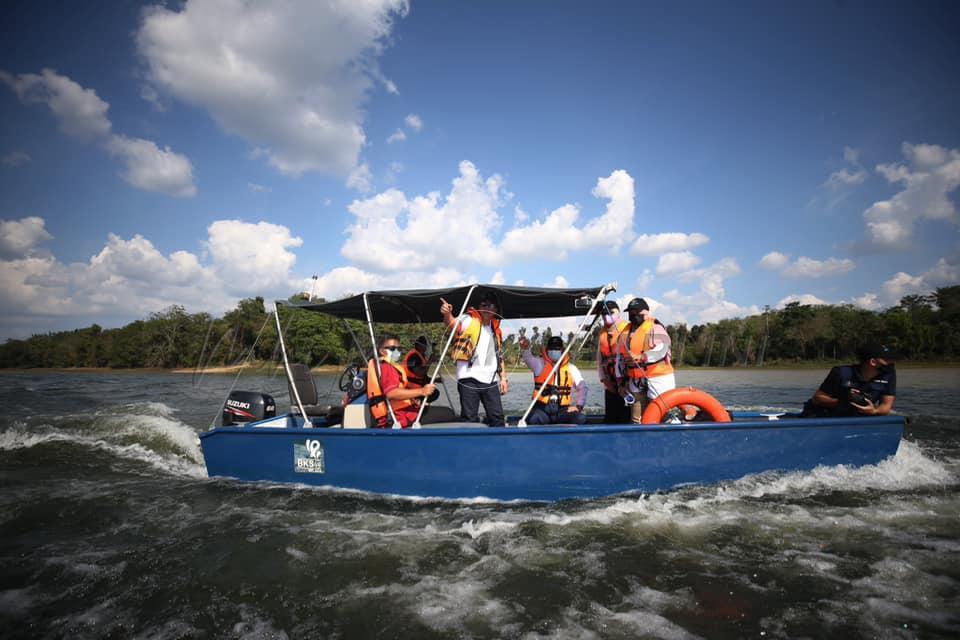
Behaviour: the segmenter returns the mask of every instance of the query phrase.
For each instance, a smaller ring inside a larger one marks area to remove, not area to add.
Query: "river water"
[[[150,373],[0,373],[5,408],[0,423],[0,638],[643,638],[957,638],[960,631],[960,370],[900,369],[896,409],[912,419],[896,456],[875,466],[755,476],[716,485],[688,487],[670,492],[548,504],[389,498],[311,488],[208,480],[196,436],[211,423],[235,377]],[[796,409],[821,381],[824,371],[703,371],[679,370],[678,382],[703,388],[734,409]],[[509,412],[520,412],[531,387],[526,375],[514,374],[515,385],[505,403]],[[237,387],[271,390],[284,407],[286,384],[276,378],[246,378]],[[320,393],[336,403],[335,376],[316,377]]]

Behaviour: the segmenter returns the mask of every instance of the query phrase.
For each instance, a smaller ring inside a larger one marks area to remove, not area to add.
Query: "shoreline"
[[[283,366],[279,364],[256,363],[252,364],[208,367],[202,370],[191,368],[172,368],[150,367],[125,368],[89,367],[46,367],[24,368],[0,368],[0,373],[136,373],[213,374],[230,374],[242,371],[255,371],[274,372],[283,370]],[[722,371],[781,370],[827,370],[831,367],[850,363],[845,361],[839,362],[819,362],[778,363],[760,367],[739,365],[726,367],[710,366],[675,366],[676,371],[705,371],[718,372]],[[960,368],[960,362],[954,361],[897,362],[897,369],[931,369],[942,368],[947,369]],[[329,374],[341,372],[347,365],[322,365],[311,368],[313,374]],[[506,367],[507,374],[528,372],[527,367]],[[590,368],[595,364],[591,361],[576,364],[581,368]]]

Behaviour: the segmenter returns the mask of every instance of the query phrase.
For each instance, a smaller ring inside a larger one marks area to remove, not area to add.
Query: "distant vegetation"
[[[689,327],[683,324],[667,327],[673,339],[674,362],[689,366],[756,366],[851,359],[858,344],[867,340],[878,339],[899,351],[904,359],[930,362],[960,360],[960,286],[950,286],[924,296],[914,295],[903,298],[899,305],[876,313],[847,305],[804,305],[794,302],[779,310],[768,310],[762,314]],[[266,313],[262,298],[240,300],[237,308],[216,319],[205,313],[189,314],[179,305],[116,329],[103,329],[96,324],[84,329],[36,335],[26,340],[9,340],[0,347],[0,368],[63,368],[84,367],[107,368],[185,368],[231,365],[247,361],[278,361],[279,349],[275,326]],[[361,359],[350,330],[369,355],[369,337],[365,324],[350,320],[348,329],[343,322],[327,315],[281,308],[281,321],[290,359],[312,365],[343,364]],[[443,326],[436,323],[427,325],[377,325],[375,330],[396,332],[409,347],[417,335],[426,334],[435,342],[437,352],[442,348]],[[511,365],[518,362],[517,334],[506,336],[505,359]],[[553,335],[550,327],[532,327],[530,332],[520,331],[536,345]],[[592,360],[596,348],[596,327],[579,356],[586,361]]]

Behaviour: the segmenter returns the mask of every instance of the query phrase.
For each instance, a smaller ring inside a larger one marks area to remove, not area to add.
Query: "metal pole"
[[[374,371],[377,378],[378,386],[383,394],[380,370],[379,352],[378,350],[372,326],[372,314],[370,310],[368,299],[368,293],[364,292],[363,297],[363,301],[367,320],[367,324],[372,344],[374,357],[373,360],[375,364]],[[392,428],[397,429],[401,428],[391,405],[385,394],[383,398],[393,422]]]
[[[275,318],[285,370],[290,388],[293,392],[295,400],[304,421],[304,426],[310,425],[312,428],[312,424],[309,420],[303,405],[296,386],[293,379],[289,364],[282,332],[279,319],[279,305],[275,302]]]
[[[539,388],[534,396],[532,401],[518,422],[517,426],[522,428],[527,426],[526,419],[541,396],[545,388],[563,360],[568,354],[573,346],[573,341],[569,341],[562,355],[553,365],[544,382]],[[602,288],[594,299],[589,310],[577,330],[577,332],[581,331],[593,314],[598,303],[605,298],[608,291],[615,290],[615,285],[609,284]]]
[[[460,320],[465,311],[474,291],[479,285],[475,284],[470,287],[461,309],[455,320],[453,327],[451,327],[450,334],[435,366],[434,371],[430,379],[429,384],[434,384],[444,358],[452,342],[456,332],[456,325]],[[419,429],[421,426],[420,420],[427,404],[424,400],[419,410],[415,421],[411,428]]]

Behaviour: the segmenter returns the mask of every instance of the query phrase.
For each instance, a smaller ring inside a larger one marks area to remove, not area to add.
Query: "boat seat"
[[[306,364],[298,363],[292,363],[290,367],[291,376],[304,409],[308,417],[326,416],[330,410],[330,405],[319,405],[317,392],[311,370]],[[297,405],[293,389],[288,380],[288,389],[290,404],[290,412],[294,415],[300,415],[300,411]]]

